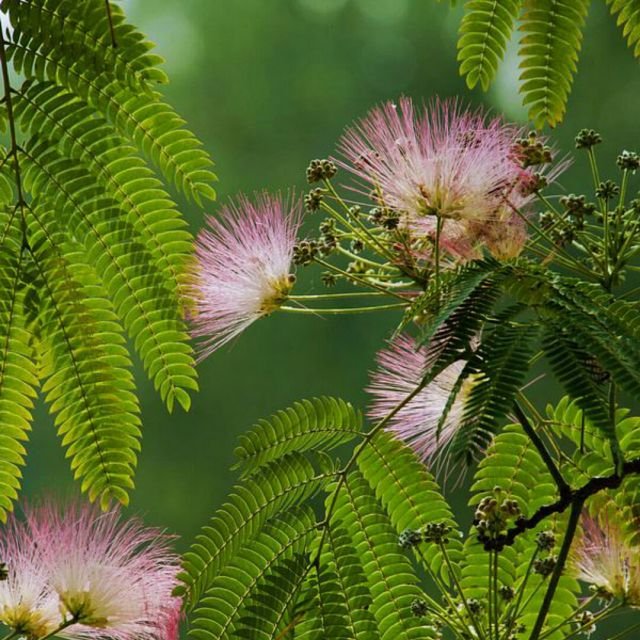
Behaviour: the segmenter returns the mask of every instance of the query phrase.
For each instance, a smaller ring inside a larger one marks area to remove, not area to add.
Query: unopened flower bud
[[[602,136],[593,129],[582,129],[578,134],[575,139],[575,144],[577,149],[588,149],[602,142]]]

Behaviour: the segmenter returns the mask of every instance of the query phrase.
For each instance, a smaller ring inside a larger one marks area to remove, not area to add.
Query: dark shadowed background
[[[172,82],[164,92],[217,161],[219,202],[240,190],[305,188],[304,172],[309,159],[330,154],[344,127],[377,102],[405,94],[420,100],[436,96],[461,96],[518,120],[524,117],[517,93],[517,59],[510,53],[490,94],[470,93],[457,73],[455,39],[461,13],[433,0],[130,0],[123,2],[131,20],[157,44]],[[364,408],[364,390],[375,353],[396,319],[392,316],[320,318],[277,315],[258,324],[200,366],[201,393],[195,396],[191,413],[168,414],[139,369],[137,373],[143,407],[144,441],[131,509],[144,514],[148,522],[163,526],[180,535],[184,547],[224,498],[235,477],[229,470],[237,436],[260,418],[299,399],[324,394],[339,395]],[[564,124],[552,134],[559,149],[570,152],[574,135],[581,127],[596,127],[606,140],[599,150],[605,174],[615,174],[614,158],[620,150],[638,148],[640,71],[601,2],[595,4],[589,17],[582,58]],[[44,407],[39,408],[24,482],[29,496],[47,489],[66,491],[72,477]],[[563,188],[572,192],[588,176],[586,163],[578,162],[562,180]],[[180,201],[194,233],[201,227],[203,212]],[[554,389],[541,383],[533,389],[539,405],[554,397]],[[303,273],[300,294],[320,273]],[[465,502],[464,492],[455,497],[459,509]]]

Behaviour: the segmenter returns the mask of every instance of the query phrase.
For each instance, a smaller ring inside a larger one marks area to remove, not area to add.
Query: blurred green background
[[[490,94],[470,93],[457,73],[455,39],[461,11],[431,0],[128,0],[123,3],[132,21],[157,44],[171,79],[165,96],[185,118],[217,162],[220,201],[240,190],[305,188],[304,172],[309,159],[331,154],[343,128],[377,102],[406,94],[418,99],[458,95],[516,119],[524,119],[517,92],[517,61],[511,51]],[[233,450],[237,436],[258,419],[301,398],[324,394],[339,395],[364,408],[366,397],[363,391],[376,351],[396,320],[393,316],[320,318],[277,315],[259,323],[200,366],[201,393],[195,396],[191,412],[169,415],[139,370],[137,374],[143,406],[144,442],[131,509],[144,514],[148,521],[180,534],[184,547],[224,498],[233,482]],[[601,130],[606,142],[599,150],[605,173],[615,174],[614,158],[621,149],[638,146],[640,71],[601,1],[592,5],[582,56],[565,123],[552,134],[559,149],[570,152],[574,135],[582,126]],[[29,496],[45,490],[67,491],[72,477],[46,411],[40,406],[24,480]],[[586,162],[578,162],[562,180],[562,187],[571,192],[588,176]],[[201,228],[203,211],[181,203],[194,232]],[[539,404],[548,401],[554,391],[540,383],[533,390]],[[311,270],[302,277],[300,294],[319,280],[319,272]],[[459,507],[465,501],[463,492],[456,499]]]

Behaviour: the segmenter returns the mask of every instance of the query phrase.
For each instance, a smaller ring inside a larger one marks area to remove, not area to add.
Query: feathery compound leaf
[[[362,560],[372,597],[371,611],[377,621],[381,640],[404,640],[433,637],[433,632],[411,613],[410,607],[413,600],[422,596],[417,577],[405,554],[400,550],[395,530],[369,485],[359,472],[355,471],[349,474],[339,492],[332,523],[347,530],[352,539],[354,547]]]
[[[23,444],[27,439],[31,427],[33,402],[38,384],[33,338],[27,323],[24,311],[25,287],[22,281],[24,265],[28,257],[22,243],[22,232],[20,226],[20,216],[16,208],[0,210],[0,254],[2,258],[0,265],[0,425],[0,520],[4,521],[18,495],[22,474],[20,468],[24,466],[26,451]]]
[[[345,625],[350,640],[377,640],[379,636],[376,622],[371,611],[371,606],[373,602],[361,558],[357,554],[350,536],[344,528],[336,527],[332,524],[328,526],[324,552],[321,558],[321,566],[329,566],[335,573],[335,582],[338,590],[334,592],[340,623]]]
[[[517,325],[499,324],[491,333],[484,337],[482,344],[474,357],[475,379],[465,403],[464,425],[457,431],[450,445],[451,454],[454,460],[464,460],[469,463],[484,451],[513,405],[514,397],[524,382],[529,368],[528,363],[532,348],[532,342],[538,331],[534,325]]]
[[[274,518],[263,527],[250,543],[243,547],[212,581],[206,593],[195,610],[189,635],[198,640],[224,640],[236,637],[236,630],[255,592],[257,585],[279,565],[305,551],[316,529],[316,522],[310,509],[304,507],[293,509]]]
[[[159,93],[135,89],[113,76],[110,69],[103,73],[82,62],[83,56],[69,56],[56,38],[50,39],[45,15],[32,10],[32,1],[14,0],[12,4],[12,19],[21,21],[21,15],[28,14],[21,22],[13,41],[7,45],[7,54],[17,71],[30,79],[49,80],[65,88],[109,119],[118,132],[136,144],[160,170],[166,178],[197,203],[202,204],[203,199],[215,200],[216,194],[212,184],[217,178],[212,171],[213,163],[197,138],[184,127],[185,121],[168,105],[160,101]],[[122,20],[120,11],[111,5],[117,24]],[[103,54],[98,46],[98,52],[89,51],[87,55],[98,57]],[[131,35],[131,28],[125,24],[122,29]],[[99,0],[90,0],[94,5]]]
[[[529,106],[529,117],[538,128],[546,124],[553,126],[563,119],[582,42],[582,29],[584,25],[589,5],[589,0],[525,0],[520,29],[524,34],[520,42],[521,68],[521,91],[524,95],[523,103]]]
[[[303,503],[317,493],[335,474],[334,468],[318,472],[302,454],[293,453],[266,466],[233,489],[226,504],[221,507],[197,537],[189,552],[183,557],[183,572],[179,575],[185,586],[178,591],[185,596],[192,607],[207,590],[215,577],[244,544],[255,536],[268,519],[281,512]]]
[[[407,529],[420,530],[426,525],[432,523],[443,523],[453,528],[447,552],[454,565],[462,560],[462,544],[458,538],[459,532],[452,513],[435,480],[418,459],[412,450],[388,433],[382,432],[375,437],[363,451],[358,461],[359,467],[363,477],[367,480],[385,509],[398,534]],[[432,573],[449,576],[440,547],[432,543],[422,543],[423,553]]]
[[[245,638],[249,640],[269,640],[288,637],[288,631],[294,629],[297,623],[296,614],[294,606],[299,592],[307,575],[309,563],[305,554],[297,554],[291,559],[285,559],[280,563],[268,574],[264,578],[252,595],[251,599],[246,608],[246,615],[240,619],[234,635],[239,638]]]
[[[99,499],[104,508],[113,499],[126,504],[140,447],[139,409],[128,356],[119,324],[110,304],[89,268],[58,228],[48,202],[34,201],[31,206],[30,249],[42,294],[41,326],[43,337],[43,375],[46,379],[43,389],[69,457],[75,477],[82,480],[82,489],[88,492],[91,500]]]
[[[146,245],[166,277],[165,286],[171,291],[175,291],[184,276],[183,270],[191,250],[191,236],[185,229],[186,223],[177,211],[176,206],[146,165],[105,120],[95,116],[94,111],[65,90],[51,83],[31,83],[26,82],[15,104],[16,115],[22,127],[33,135],[39,135],[57,144],[61,154],[83,164],[98,181],[104,190],[119,203],[128,222],[132,224],[141,241]]]
[[[350,404],[340,399],[321,397],[294,403],[292,407],[279,411],[269,418],[260,420],[256,426],[246,434],[241,436],[235,454],[239,461],[236,467],[242,467],[245,474],[251,474],[266,464],[294,451],[299,453],[316,449],[329,450],[350,441],[362,430],[362,416]]]
[[[565,388],[575,399],[596,427],[602,430],[615,446],[615,433],[601,387],[596,382],[588,366],[589,356],[574,340],[572,335],[568,335],[566,328],[560,319],[546,319],[547,329],[543,337],[543,348],[553,371]]]
[[[522,4],[522,0],[469,0],[465,5],[465,12],[459,32],[458,49],[458,59],[460,63],[460,73],[466,76],[467,85],[472,88],[479,83],[486,92],[497,71],[499,62],[503,59],[508,41],[512,32]]]
[[[69,65],[73,64],[92,70],[94,74],[108,74],[133,89],[150,92],[152,83],[167,83],[166,74],[156,67],[162,62],[162,58],[150,52],[153,47],[142,34],[126,22],[121,7],[111,1],[109,8],[116,47],[112,43],[109,20],[104,0],[89,0],[79,3],[74,0],[6,0],[3,4],[3,10],[9,13],[11,23],[22,44],[37,49],[44,56],[57,55]]]
[[[627,39],[629,47],[632,48],[635,56],[640,58],[640,0],[606,0],[609,6],[612,14],[617,14],[617,24],[623,28],[623,34]]]
[[[32,138],[20,154],[24,185],[35,195],[49,198],[55,211],[65,218],[67,227],[74,230],[74,235],[83,244],[88,260],[94,267],[122,319],[147,372],[171,408],[175,397],[186,409],[190,401],[187,390],[197,389],[195,367],[184,323],[179,316],[176,298],[165,286],[165,279],[156,267],[154,260],[131,224],[126,219],[117,201],[109,197],[82,164],[62,157],[48,141]]]

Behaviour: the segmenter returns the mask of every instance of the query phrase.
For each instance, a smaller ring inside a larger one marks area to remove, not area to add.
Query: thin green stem
[[[458,579],[457,574],[451,562],[444,543],[440,541],[439,546],[446,564],[453,583],[467,613],[476,630],[476,635],[483,640],[485,636],[484,632],[475,615],[470,608],[466,596]],[[489,626],[489,637],[491,634],[491,630]]]
[[[358,216],[352,215],[350,209],[335,189],[330,181],[325,180],[324,183],[329,192],[344,209],[347,213],[356,223],[372,244],[377,247],[377,251],[389,259],[393,259],[393,257],[382,243],[375,237]]]
[[[332,299],[344,299],[364,297],[380,297],[387,294],[377,291],[368,291],[366,292],[354,292],[313,294],[289,295],[287,299],[298,301]]]
[[[108,21],[111,44],[113,48],[117,48],[117,43],[115,30],[113,21],[111,5],[110,4],[110,0],[105,0],[105,5],[107,16]]]
[[[361,307],[339,308],[314,308],[302,307],[280,306],[277,310],[291,313],[313,315],[344,315],[387,310],[406,308],[410,303],[396,303],[392,304],[367,306]]]
[[[396,268],[386,264],[380,263],[365,257],[361,255],[357,255],[341,246],[337,244],[336,250],[343,255],[378,269],[390,270]]]
[[[579,625],[579,627],[564,637],[563,640],[568,640],[584,632],[586,628],[589,628],[606,618],[612,614],[623,606],[621,603],[617,603],[615,606],[609,607],[596,616],[585,625]],[[547,637],[551,634],[549,631],[540,636],[540,640]],[[563,626],[569,622],[565,622]]]
[[[609,640],[620,640],[633,631],[640,629],[640,623],[636,624],[609,638]]]
[[[494,570],[493,572],[494,576],[493,597],[494,601],[493,606],[494,615],[495,635],[496,640],[499,640],[499,621],[500,617],[499,612],[499,601],[498,597],[499,581],[499,553],[496,549],[494,552]]]
[[[539,640],[544,625],[557,588],[560,580],[561,575],[567,560],[580,517],[584,502],[583,500],[575,500],[571,505],[570,515],[560,551],[552,574],[540,609],[529,640]]]
[[[331,264],[317,257],[313,260],[318,264],[341,275],[346,278],[363,285],[378,290],[407,302],[407,298],[404,296],[389,290],[382,286],[370,282],[366,279],[347,272],[334,265]]]
[[[350,458],[342,469],[338,471],[336,485],[334,489],[323,520],[318,526],[323,529],[316,553],[311,564],[314,565],[319,562],[327,532],[338,499],[339,493],[346,480],[349,473],[357,461],[361,454],[371,441],[394,417],[401,410],[427,385],[430,379],[426,376],[414,389],[383,418],[374,425],[365,435],[362,440],[355,448]]]
[[[587,608],[599,595],[595,594],[585,600],[580,606],[571,612],[571,614],[560,623],[544,632],[539,639],[542,640],[556,631],[562,628],[562,627],[575,621],[576,616]]]
[[[22,634],[15,630],[10,633],[6,635],[1,639],[4,640],[11,640],[16,637]]]
[[[521,584],[518,589],[518,596],[513,606],[506,609],[504,614],[507,625],[505,633],[505,639],[509,638],[509,637],[517,619],[524,595],[526,586],[531,575],[534,563],[540,550],[536,547],[532,555]]]

